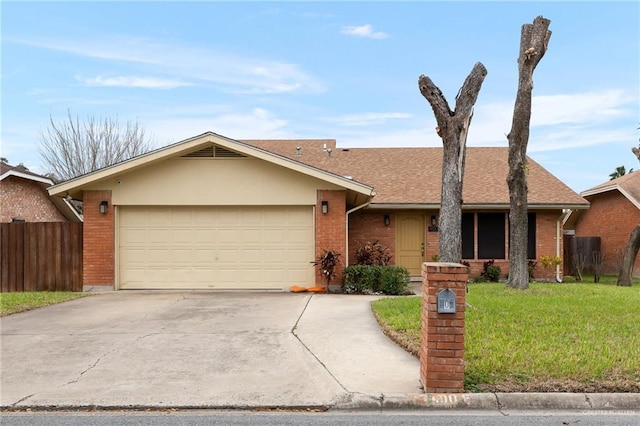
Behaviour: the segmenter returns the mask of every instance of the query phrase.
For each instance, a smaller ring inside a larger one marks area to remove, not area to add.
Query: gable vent
[[[189,153],[182,156],[184,158],[245,158],[246,156],[237,152],[229,150],[225,148],[217,146],[210,146],[200,150]]]

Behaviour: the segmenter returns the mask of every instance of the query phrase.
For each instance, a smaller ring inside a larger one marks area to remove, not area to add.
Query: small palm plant
[[[322,254],[319,255],[313,263],[314,266],[318,267],[322,275],[326,278],[327,282],[325,292],[328,292],[331,280],[335,277],[336,273],[336,268],[340,262],[340,256],[342,255],[334,250],[328,250],[324,249]]]

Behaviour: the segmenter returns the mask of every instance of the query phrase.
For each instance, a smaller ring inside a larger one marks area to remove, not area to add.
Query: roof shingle
[[[427,204],[440,205],[442,148],[337,148],[334,139],[313,140],[246,140],[242,141],[272,152],[337,174],[351,177],[356,181],[375,187],[376,194],[373,204]],[[509,195],[506,180],[508,168],[508,148],[498,147],[468,147],[466,153],[466,161],[463,192],[464,205],[504,206],[509,204]],[[529,158],[528,201],[530,205],[548,205],[568,207],[588,206],[588,202],[541,166]]]

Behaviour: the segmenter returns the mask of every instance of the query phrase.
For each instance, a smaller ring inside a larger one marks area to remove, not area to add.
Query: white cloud
[[[155,139],[162,145],[175,142],[209,131],[234,139],[283,139],[300,137],[289,128],[289,122],[262,108],[255,108],[248,112],[230,112],[209,116],[195,114],[177,119],[173,111],[167,111],[163,114],[157,114],[150,117],[140,116],[141,122],[145,123],[145,128],[152,131]]]
[[[634,97],[621,90],[606,90],[608,91],[542,96],[534,96],[532,102],[532,126],[547,126],[568,123],[589,123],[607,121],[628,114],[625,107],[634,101]]]
[[[388,37],[388,34],[380,31],[374,31],[373,27],[369,24],[358,26],[346,26],[342,28],[341,33],[347,35],[369,38],[378,39],[383,39]]]
[[[605,143],[613,137],[620,137],[616,130],[593,131],[596,125],[614,126],[613,122],[622,117],[634,115],[634,106],[637,99],[621,90],[605,90],[597,92],[534,96],[532,102],[530,149],[538,150],[563,149],[569,147],[591,146],[597,144]],[[513,110],[513,100],[476,105],[469,133],[469,141],[471,145],[503,145],[507,143],[506,135],[510,132]]]
[[[391,113],[372,113],[350,114],[336,117],[326,118],[325,121],[344,126],[367,126],[377,124],[383,124],[392,119],[407,119],[412,117],[412,115],[407,113],[389,112]]]
[[[142,38],[111,37],[113,38],[86,40],[11,40],[14,42],[41,48],[66,52],[71,54],[127,64],[151,73],[160,73],[172,76],[175,81],[191,80],[195,83],[206,83],[219,86],[223,90],[234,93],[266,94],[283,93],[319,93],[325,91],[324,85],[303,70],[296,64],[244,55],[192,45],[168,42],[163,42]]]
[[[194,84],[174,79],[166,79],[150,77],[122,76],[111,77],[97,76],[92,78],[83,78],[77,77],[75,79],[88,86],[111,87],[145,88],[150,89],[170,89],[180,87],[191,86]]]

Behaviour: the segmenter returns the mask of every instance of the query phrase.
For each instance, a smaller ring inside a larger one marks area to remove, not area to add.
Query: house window
[[[505,213],[477,213],[478,225],[478,259],[505,259]]]
[[[527,251],[527,255],[528,259],[537,259],[536,252],[536,213],[528,213],[528,232]]]
[[[505,213],[462,213],[462,259],[506,259],[505,242],[507,237],[511,237],[506,235],[505,224],[508,220]],[[536,259],[537,255],[536,250],[536,240],[537,234],[536,217],[536,213],[528,213],[528,224],[527,255],[529,259]],[[477,236],[477,257],[475,252],[476,234]],[[477,235],[475,220],[477,216]]]
[[[475,226],[474,223],[474,213],[462,213],[462,259],[474,259],[475,234],[474,231]]]

